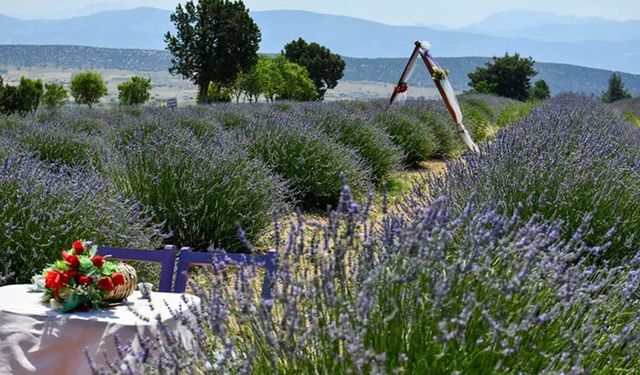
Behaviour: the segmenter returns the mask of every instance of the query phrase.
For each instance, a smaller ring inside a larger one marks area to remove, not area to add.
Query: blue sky
[[[400,0],[396,1],[382,0],[246,0],[245,3],[253,10],[288,9],[300,9],[332,14],[338,14],[373,20],[391,24],[411,25],[420,24],[442,24],[452,26],[465,26],[492,14],[509,10],[527,10],[546,11],[562,14],[586,17],[599,17],[618,20],[640,19],[640,0],[442,0],[438,1],[428,0]],[[16,16],[61,18],[67,15],[85,14],[97,10],[143,6],[150,6],[169,9],[174,8],[178,1],[174,0],[20,0],[0,0],[0,13]]]

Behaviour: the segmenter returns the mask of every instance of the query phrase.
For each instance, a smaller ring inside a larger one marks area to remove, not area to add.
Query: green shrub
[[[46,83],[44,87],[46,91],[44,93],[41,100],[43,105],[49,110],[55,110],[60,107],[65,103],[68,98],[68,94],[66,90],[62,84],[56,83]]]
[[[151,88],[151,79],[139,76],[133,76],[129,81],[123,82],[117,86],[119,93],[119,101],[121,105],[125,105],[134,106],[143,104],[149,100]]]
[[[87,104],[90,109],[93,104],[97,104],[103,96],[107,95],[107,87],[101,74],[95,71],[86,71],[72,76],[70,90],[77,104]]]

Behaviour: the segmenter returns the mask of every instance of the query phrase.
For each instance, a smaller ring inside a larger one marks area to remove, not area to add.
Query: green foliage
[[[626,120],[640,126],[640,116],[631,111],[629,111],[624,114],[625,121]]]
[[[121,105],[138,105],[143,104],[148,101],[150,97],[151,83],[151,79],[139,76],[133,76],[130,81],[122,82],[117,87],[119,91],[119,100]]]
[[[249,73],[240,75],[239,90],[252,101],[256,101],[261,93],[268,101],[285,100],[307,101],[317,98],[317,93],[314,84],[305,68],[289,61],[281,55],[275,58],[265,56],[261,56],[256,65]]]
[[[549,87],[545,80],[537,80],[531,90],[530,98],[534,100],[545,100],[551,97],[551,92]]]
[[[499,115],[496,124],[500,128],[502,128],[516,123],[522,119],[526,117],[536,108],[540,105],[539,102],[533,101],[526,101],[528,102],[510,104],[505,107]]]
[[[258,49],[261,38],[259,28],[251,18],[247,9],[242,1],[212,0],[200,0],[196,4],[190,0],[183,5],[179,4],[170,19],[176,28],[176,34],[166,33],[165,38],[167,49],[172,55],[170,73],[177,74],[199,86],[200,94],[200,103],[204,104],[208,103],[208,89],[211,81],[225,87],[233,84],[239,72],[250,70],[256,62]]]
[[[617,73],[613,73],[609,79],[608,85],[608,89],[605,93],[604,91],[601,98],[605,103],[610,103],[622,99],[631,98],[631,96],[624,86],[621,76]]]
[[[280,77],[280,81],[277,86],[277,98],[281,100],[285,100],[308,101],[314,99],[318,94],[313,82],[309,77],[307,70],[303,67],[295,63],[290,62],[285,58],[281,56],[275,58],[276,77]]]
[[[68,94],[66,89],[64,88],[62,84],[54,83],[46,83],[44,87],[45,87],[45,91],[41,99],[42,103],[46,108],[50,110],[54,110],[62,106],[68,98]]]
[[[222,103],[231,101],[231,90],[216,83],[210,83],[208,91],[208,97],[209,103]]]
[[[261,84],[261,80],[258,75],[258,71],[255,65],[248,73],[240,72],[237,77],[233,87],[233,94],[237,102],[239,102],[241,96],[251,103],[258,101],[258,97],[262,94]],[[261,57],[256,65],[260,64],[260,60],[265,58]]]
[[[304,67],[308,70],[310,78],[314,83],[320,99],[323,98],[327,89],[331,89],[335,87],[344,74],[345,64],[340,55],[332,53],[329,49],[316,43],[308,43],[301,38],[285,45],[282,54],[289,60]]]
[[[217,103],[222,103],[231,102],[232,98],[232,88],[224,87],[219,84],[211,82],[207,91],[206,104]],[[201,97],[201,93],[197,91],[196,96],[196,103],[203,103]]]
[[[101,74],[96,71],[85,71],[72,77],[70,91],[77,104],[86,104],[91,108],[93,104],[95,104],[99,102],[101,98],[107,94],[107,87]]]
[[[261,56],[253,70],[254,73],[257,79],[261,94],[263,94],[267,100],[273,102],[276,98],[278,94],[280,86],[282,85],[283,79],[279,72],[275,59],[267,56]]]
[[[38,107],[43,93],[43,82],[40,80],[33,80],[26,77],[22,77],[18,86],[14,86],[8,85],[2,86],[3,82],[0,76],[0,113],[6,114],[19,113],[26,113],[35,111]]]
[[[534,68],[534,60],[531,58],[521,58],[519,54],[512,55],[506,54],[502,57],[495,57],[490,61],[486,63],[484,67],[480,67],[473,72],[468,74],[470,81],[469,85],[478,93],[490,93],[505,97],[523,101],[529,97],[531,84],[530,79],[538,73]]]

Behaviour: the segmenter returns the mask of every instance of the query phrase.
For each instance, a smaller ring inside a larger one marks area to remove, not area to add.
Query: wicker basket
[[[128,297],[134,292],[137,285],[137,277],[136,270],[132,267],[124,263],[119,263],[120,273],[124,276],[125,280],[125,284],[121,285],[117,287],[106,296],[103,299],[104,302],[109,303],[117,303],[121,302]]]

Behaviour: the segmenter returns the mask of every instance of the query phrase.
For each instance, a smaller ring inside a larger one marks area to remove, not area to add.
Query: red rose
[[[114,287],[112,279],[109,277],[103,277],[98,280],[98,288],[101,289],[106,290],[110,292],[114,289]]]
[[[93,281],[92,277],[85,275],[80,275],[78,278],[78,284],[84,286],[92,285]]]
[[[97,255],[92,258],[92,261],[95,267],[101,268],[104,264],[104,257],[99,255]]]
[[[67,285],[69,280],[69,277],[63,273],[59,271],[53,270],[49,270],[45,276],[45,286],[50,289],[54,289],[54,290]]]
[[[79,267],[80,263],[79,258],[75,255],[67,255],[67,256],[65,259],[66,263],[70,268],[74,269]]]
[[[63,272],[64,275],[68,280],[72,278],[77,276],[78,275],[78,271],[74,269],[70,269],[72,270],[67,270]]]
[[[112,280],[115,287],[117,287],[125,284],[125,280],[124,276],[120,273],[113,273],[111,277]]]
[[[75,254],[80,255],[82,254],[84,250],[84,246],[82,241],[78,240],[74,242],[72,246],[75,251]]]

